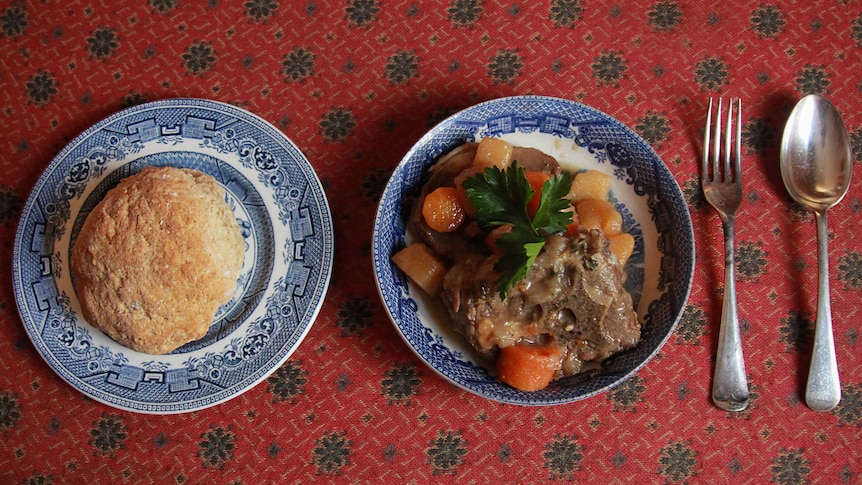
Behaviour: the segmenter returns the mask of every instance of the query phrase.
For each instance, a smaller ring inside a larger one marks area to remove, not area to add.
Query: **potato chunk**
[[[609,193],[611,179],[611,175],[595,170],[590,170],[585,172],[581,172],[575,175],[569,194],[569,197],[574,204],[586,199],[592,199],[607,200]]]
[[[414,243],[404,248],[391,257],[392,261],[416,284],[429,295],[437,297],[442,289],[444,277],[447,271],[442,261],[423,243]]]
[[[474,165],[484,167],[490,167],[495,166],[503,170],[509,167],[512,162],[513,146],[504,140],[490,137],[486,137],[479,142],[474,159]]]
[[[609,249],[617,258],[621,265],[625,265],[633,251],[635,242],[633,236],[627,233],[621,233],[614,235],[608,236],[609,244]]]
[[[616,235],[622,233],[622,216],[611,203],[604,200],[590,198],[583,200],[576,205],[576,210],[579,217],[579,226],[583,230],[601,229],[606,236]]]

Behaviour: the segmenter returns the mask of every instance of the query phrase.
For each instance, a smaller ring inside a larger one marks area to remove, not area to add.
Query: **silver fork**
[[[725,278],[723,304],[712,393],[713,402],[719,407],[729,411],[742,411],[749,405],[749,392],[743,356],[735,287],[734,242],[734,224],[735,216],[742,199],[741,160],[741,99],[730,98],[727,111],[727,123],[724,135],[723,163],[720,162],[722,134],[721,129],[722,101],[719,97],[714,126],[712,124],[713,102],[710,98],[704,138],[701,183],[705,198],[719,214],[723,227],[725,247]],[[711,133],[714,128],[713,139],[712,156],[710,161]],[[735,133],[733,120],[734,104],[736,108]]]

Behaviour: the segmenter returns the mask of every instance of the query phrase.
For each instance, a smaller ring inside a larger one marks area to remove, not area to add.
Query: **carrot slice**
[[[497,242],[504,234],[512,232],[512,224],[504,224],[495,228],[489,232],[485,239],[486,245],[491,252],[502,257],[503,251],[499,249]]]
[[[500,380],[519,390],[530,391],[535,391],[545,388],[553,379],[555,372],[561,367],[561,351],[556,345],[533,345],[517,344],[502,348],[496,363],[497,370]]]
[[[572,222],[567,225],[564,235],[568,237],[573,238],[578,236],[579,232],[580,223],[578,214],[573,207],[572,210]]]
[[[456,187],[438,187],[438,188],[426,195],[423,205],[422,212],[424,218],[429,227],[438,232],[450,232],[458,228],[464,220],[465,212],[461,198]]]
[[[479,166],[470,166],[457,175],[454,180],[455,187],[458,193],[467,216],[473,216],[475,209],[469,200],[466,190],[463,185],[466,180],[479,174],[484,171],[484,168]]]
[[[541,201],[542,190],[544,183],[551,178],[550,174],[538,171],[526,171],[525,176],[530,186],[534,192],[526,207],[531,218],[534,217],[539,208]]]

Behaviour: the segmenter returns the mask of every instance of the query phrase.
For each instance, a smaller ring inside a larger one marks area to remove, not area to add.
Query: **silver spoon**
[[[840,402],[841,394],[831,319],[828,271],[828,247],[827,210],[838,203],[848,190],[852,174],[852,163],[849,138],[840,115],[833,105],[824,97],[812,94],[802,98],[793,109],[785,126],[780,153],[780,168],[786,189],[796,201],[814,213],[817,229],[818,253],[818,300],[814,343],[805,396],[807,406],[815,411],[829,411]]]

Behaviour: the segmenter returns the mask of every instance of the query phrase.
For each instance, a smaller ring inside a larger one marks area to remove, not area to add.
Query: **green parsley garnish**
[[[569,193],[573,179],[571,173],[565,172],[546,181],[542,187],[540,205],[532,220],[527,212],[527,205],[534,193],[526,178],[525,171],[515,161],[505,172],[497,167],[490,167],[483,172],[467,179],[463,185],[470,202],[476,210],[475,218],[486,231],[509,223],[513,229],[499,238],[497,245],[504,252],[493,268],[499,274],[498,287],[500,298],[504,300],[512,287],[525,277],[545,243],[545,236],[564,231],[572,221],[572,211],[566,211],[572,204],[565,196]]]

